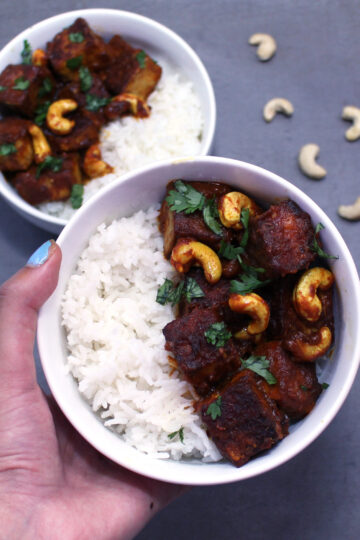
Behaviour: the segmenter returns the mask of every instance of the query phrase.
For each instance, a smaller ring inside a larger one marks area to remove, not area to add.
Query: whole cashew
[[[186,273],[194,263],[198,262],[203,268],[206,280],[210,283],[216,283],[221,278],[222,270],[222,266],[219,258],[215,252],[208,246],[191,238],[180,238],[177,242],[172,251],[170,262],[179,272]]]
[[[224,195],[219,199],[218,206],[219,217],[223,225],[228,228],[240,229],[244,228],[240,220],[241,216],[241,212],[243,208],[248,208],[250,215],[255,215],[259,212],[259,208],[254,201],[242,193],[234,191],[236,192],[230,192]]]
[[[248,43],[251,45],[258,45],[257,54],[258,58],[262,61],[267,61],[271,59],[274,55],[276,51],[277,47],[275,39],[271,35],[263,33],[254,33],[249,39]]]
[[[37,49],[33,52],[32,57],[32,64],[39,67],[43,67],[47,65],[48,58],[44,50],[40,49]]]
[[[135,117],[144,118],[150,116],[150,107],[146,104],[144,100],[134,94],[128,93],[124,93],[116,96],[111,101],[120,102],[125,102],[129,104],[132,113]]]
[[[51,149],[49,144],[42,130],[35,124],[31,124],[28,128],[28,131],[32,138],[32,142],[34,153],[34,158],[36,163],[40,163],[44,161],[47,156],[51,155]]]
[[[246,295],[236,294],[231,294],[228,302],[231,310],[236,312],[249,315],[253,319],[247,327],[247,328],[241,330],[235,334],[235,338],[243,340],[250,339],[255,335],[262,333],[267,328],[270,317],[270,310],[268,304],[260,296],[255,293],[251,293]]]
[[[294,342],[290,346],[286,347],[298,358],[305,361],[312,361],[322,356],[326,353],[330,346],[332,341],[332,335],[330,329],[325,326],[319,330],[318,335],[317,343],[313,344],[303,341],[299,339]]]
[[[322,303],[316,293],[318,289],[323,290],[329,289],[334,284],[334,276],[329,270],[319,267],[314,267],[304,272],[300,278],[293,291],[293,302],[295,309],[299,315],[308,321],[313,322],[318,320],[322,312]]]
[[[358,197],[355,202],[351,205],[340,205],[338,208],[338,214],[342,217],[349,220],[359,220],[360,218],[360,197]]]
[[[311,178],[317,179],[321,179],[326,176],[327,171],[315,161],[320,150],[319,146],[315,144],[310,143],[303,146],[300,150],[298,158],[299,167],[304,174]]]
[[[291,102],[284,98],[276,97],[267,102],[264,107],[263,112],[263,116],[266,122],[271,122],[275,116],[278,112],[282,113],[287,116],[291,116],[294,112],[294,108]]]
[[[348,141],[354,141],[360,138],[360,108],[353,106],[344,106],[342,113],[342,119],[352,121],[353,125],[346,131],[345,136]]]
[[[76,109],[78,105],[76,101],[71,99],[62,99],[51,104],[48,109],[47,113],[46,120],[48,126],[54,133],[58,134],[63,135],[67,134],[71,132],[75,125],[75,121],[63,117],[63,115]]]
[[[93,144],[88,148],[84,157],[83,168],[85,173],[88,177],[93,178],[100,177],[113,172],[113,167],[112,167],[101,159],[101,152],[99,144]]]

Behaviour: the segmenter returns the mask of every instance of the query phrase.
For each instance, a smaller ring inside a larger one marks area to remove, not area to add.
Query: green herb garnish
[[[319,232],[325,228],[323,224],[319,222],[316,226],[315,231],[315,236],[312,243],[310,247],[312,251],[314,251],[319,257],[324,258],[333,259],[337,259],[340,257],[328,254],[320,247],[316,237],[319,233]]]
[[[303,385],[300,385],[300,388],[304,391],[308,391],[309,390],[307,386]]]
[[[21,53],[22,63],[23,64],[27,65],[31,65],[32,63],[32,52],[31,47],[28,41],[26,40],[24,40],[23,45],[23,49]]]
[[[71,204],[73,209],[77,209],[80,208],[83,202],[84,186],[81,184],[73,184],[70,199]]]
[[[37,167],[36,174],[36,178],[40,178],[39,177],[43,170],[48,169],[52,170],[53,172],[57,172],[61,171],[63,163],[63,159],[59,157],[47,156]]]
[[[270,364],[269,360],[267,360],[265,356],[256,356],[252,355],[245,360],[241,359],[243,369],[248,369],[254,372],[265,379],[268,384],[273,385],[277,383],[277,380],[271,373],[268,369]]]
[[[218,322],[211,325],[204,333],[207,342],[217,347],[217,348],[224,347],[229,339],[233,336],[227,328],[224,321],[221,322]]]
[[[16,79],[15,80],[12,89],[16,90],[20,90],[22,91],[28,89],[31,83],[22,76]]]
[[[240,280],[231,280],[230,285],[230,292],[232,293],[244,295],[249,294],[253,291],[257,289],[265,286],[272,281],[269,280],[260,281],[255,275],[251,275],[244,273],[240,278]]]
[[[200,298],[205,296],[205,294],[194,278],[188,277],[186,278],[184,294],[188,302],[191,302],[192,299]]]
[[[167,203],[168,203],[171,210],[177,212],[184,212],[188,214],[192,213],[198,210],[203,210],[205,203],[205,197],[200,192],[193,188],[190,184],[186,184],[180,180],[174,182],[175,189],[170,190],[170,191],[166,198]]]
[[[70,41],[74,43],[82,43],[84,40],[85,39],[83,34],[79,32],[75,32],[77,33],[69,33],[69,35],[68,36]]]
[[[46,77],[43,81],[42,87],[40,89],[38,94],[40,98],[47,94],[51,92],[53,86],[52,83],[51,79],[48,77]]]
[[[93,81],[93,79],[91,74],[89,70],[86,66],[81,66],[79,69],[79,73],[80,85],[81,91],[85,93],[89,91],[92,85]]]
[[[101,108],[107,105],[111,100],[110,98],[103,98],[96,96],[92,94],[86,94],[86,108],[91,111],[96,112]]]
[[[324,382],[322,384],[321,382],[322,389],[327,390],[325,389],[329,388],[330,385],[328,383]]]
[[[239,254],[240,256],[244,251],[243,247],[240,246],[236,247],[234,246],[230,243],[228,243],[223,240],[221,240],[219,251],[218,253],[220,256],[229,260],[233,260],[237,258]]]
[[[221,416],[221,396],[219,396],[216,400],[210,404],[205,414],[210,415],[212,419],[212,420],[216,420],[216,418]]]
[[[221,224],[219,221],[219,216],[216,202],[215,198],[211,199],[206,199],[203,209],[203,217],[206,224],[212,232],[218,235],[223,235],[223,230]]]
[[[175,438],[178,435],[180,439],[181,443],[184,443],[184,429],[182,426],[180,429],[176,431],[169,434],[168,433],[168,438],[171,440]]]
[[[141,69],[144,69],[145,67],[145,65],[146,53],[142,50],[136,54],[136,58],[138,62]]]
[[[66,65],[70,70],[74,70],[78,68],[79,68],[82,63],[82,55],[78,55],[80,56],[74,57],[66,61]]]
[[[165,279],[164,283],[159,288],[157,293],[156,302],[162,305],[169,303],[172,305],[174,305],[180,302],[182,296],[184,295],[189,302],[195,298],[199,298],[205,296],[205,294],[197,283],[195,279],[191,278],[186,278],[186,280],[180,282],[176,287],[169,279]]]
[[[51,103],[50,101],[46,101],[38,106],[35,111],[35,123],[38,125],[42,125],[46,118],[48,109]]]
[[[245,248],[247,244],[249,236],[249,224],[250,212],[248,208],[242,208],[241,213],[240,220],[244,228],[244,233],[241,240],[240,245],[241,247]]]
[[[7,90],[7,87],[5,86],[0,85],[0,92]]]
[[[0,156],[7,156],[17,152],[17,150],[16,146],[12,143],[5,143],[0,145]]]

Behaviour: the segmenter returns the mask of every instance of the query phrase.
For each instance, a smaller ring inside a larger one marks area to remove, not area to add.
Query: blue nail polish
[[[27,262],[27,266],[31,266],[34,267],[39,266],[46,262],[47,258],[48,259],[50,247],[51,247],[52,243],[49,239],[37,249],[31,256]]]

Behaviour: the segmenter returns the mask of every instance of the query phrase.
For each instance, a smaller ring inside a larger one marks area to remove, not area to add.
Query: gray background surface
[[[182,36],[200,55],[212,79],[217,99],[218,117],[214,154],[244,160],[267,168],[291,181],[311,196],[336,224],[348,245],[359,269],[360,255],[359,237],[360,223],[345,222],[337,216],[337,205],[351,203],[359,195],[360,141],[348,143],[343,136],[348,124],[340,119],[343,106],[349,104],[360,106],[360,3],[356,0],[191,0],[73,1],[1,0],[0,5],[0,47],[32,23],[67,10],[91,7],[106,7],[130,10],[158,20]],[[333,422],[310,447],[288,463],[265,475],[236,484],[194,489],[159,514],[137,538],[141,540],[170,538],[175,539],[316,540],[354,540],[360,538],[360,428],[357,416],[360,409],[359,376],[346,402]],[[24,221],[0,199],[0,282],[4,280],[24,264],[28,257],[50,235]],[[307,142],[317,142],[321,148],[319,160],[329,172],[324,180],[312,181],[303,176],[297,168],[297,152]],[[271,62],[261,64],[256,58],[255,49],[246,43],[253,32],[268,32],[276,38],[279,50]],[[289,98],[295,106],[294,116],[289,119],[279,115],[269,126],[262,120],[262,108],[267,100],[278,95]]]

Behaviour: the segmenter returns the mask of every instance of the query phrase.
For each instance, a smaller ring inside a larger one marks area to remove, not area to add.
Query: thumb
[[[54,241],[47,241],[31,256],[26,266],[19,271],[0,287],[0,393],[10,389],[16,392],[22,392],[32,388],[36,383],[36,374],[33,356],[33,351],[38,311],[41,306],[53,292],[57,284],[61,258],[61,250]]]

